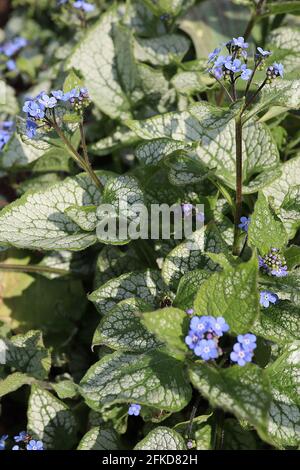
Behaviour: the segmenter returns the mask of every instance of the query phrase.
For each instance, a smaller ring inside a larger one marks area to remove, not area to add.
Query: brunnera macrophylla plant
[[[15,6],[1,34],[0,55],[0,257],[0,450],[112,450],[119,449],[188,450],[291,449],[299,447],[299,362],[300,276],[299,217],[300,171],[298,116],[300,107],[299,52],[298,2],[244,1],[223,0],[225,15],[219,1],[166,1],[92,2],[54,1],[32,7]],[[154,234],[151,223],[153,205],[162,213]],[[22,416],[12,419],[9,410],[17,403],[23,410]],[[123,239],[118,236],[124,223],[132,228]],[[192,236],[176,229],[189,222]],[[108,238],[100,236],[99,226],[107,228]],[[150,221],[147,230],[140,229],[144,220]],[[168,233],[161,229],[168,220]]]

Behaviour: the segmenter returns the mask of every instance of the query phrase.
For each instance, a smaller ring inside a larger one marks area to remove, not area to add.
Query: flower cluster
[[[246,232],[248,232],[248,230],[251,219],[249,216],[248,218],[244,216],[240,218],[240,224],[238,226],[240,229]]]
[[[0,152],[6,144],[7,144],[11,137],[13,133],[14,123],[11,121],[4,121],[0,122]]]
[[[58,0],[58,4],[59,6],[66,5],[70,5],[74,8],[83,12],[88,13],[94,11],[95,7],[94,5],[86,1],[82,1],[78,0],[76,1],[70,2],[70,0]]]
[[[261,305],[266,308],[267,308],[271,305],[269,304],[276,304],[278,301],[279,300],[278,295],[269,291],[263,291],[261,292],[260,293],[260,305]]]
[[[248,44],[243,37],[233,38],[233,39],[225,44],[230,55],[219,55],[223,47],[219,47],[209,54],[208,58],[208,62],[210,65],[208,70],[217,80],[230,79],[234,83],[238,77],[246,81],[253,77],[254,71],[247,66],[248,58],[247,54]],[[275,63],[267,68],[267,72],[266,83],[270,83],[274,79],[278,77],[283,77],[284,69],[282,64],[279,63]],[[261,47],[257,47],[257,52],[254,56],[255,69],[261,69],[263,66],[265,61],[271,54],[271,52],[267,50],[263,50]]]
[[[13,446],[11,450],[35,450],[39,451],[44,450],[44,446],[42,442],[42,441],[32,439],[32,435],[31,437],[26,431],[21,431],[18,435],[14,436],[14,440],[17,444]],[[3,435],[5,436],[0,437],[0,450],[5,450],[6,446],[6,442],[4,442],[8,439],[8,435]]]
[[[86,88],[75,88],[65,94],[62,90],[53,90],[49,96],[46,92],[42,92],[34,98],[24,102],[23,111],[27,114],[26,129],[26,133],[29,138],[33,138],[36,136],[39,126],[47,126],[51,128],[51,121],[53,116],[54,108],[61,106],[70,107],[78,113],[84,107],[89,106],[89,96]]]
[[[15,60],[14,60],[17,55],[23,48],[27,46],[28,43],[26,39],[21,37],[17,37],[13,39],[3,43],[0,46],[0,54],[4,56],[4,60],[6,67],[8,71],[14,71],[16,68],[16,64]]]
[[[288,275],[288,271],[285,258],[280,252],[280,250],[276,248],[272,248],[268,254],[264,256],[259,256],[259,267],[264,273],[272,276],[281,277]]]
[[[190,322],[190,329],[188,334],[185,339],[185,342],[190,349],[194,351],[195,355],[199,356],[204,360],[216,359],[222,354],[222,350],[219,348],[218,343],[220,337],[229,330],[229,326],[222,317],[215,318],[211,316],[194,316]]]
[[[238,335],[237,340],[238,342],[233,346],[233,350],[230,355],[230,359],[234,362],[236,362],[239,366],[243,366],[247,363],[251,362],[254,354],[253,351],[257,347],[256,342],[256,336],[249,333],[244,335]]]
[[[141,406],[142,405],[136,404],[131,404],[129,407],[128,411],[128,415],[138,416],[140,414]]]

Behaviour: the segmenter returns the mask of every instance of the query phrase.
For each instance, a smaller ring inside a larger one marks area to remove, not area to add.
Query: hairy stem
[[[224,419],[225,415],[223,410],[216,410],[215,412],[216,420],[214,436],[214,444],[213,446],[215,450],[221,450],[223,446],[224,436]]]
[[[187,433],[187,439],[189,440],[191,439],[193,424],[193,422],[195,418],[199,404],[200,404],[200,400],[201,398],[199,394],[193,406],[190,417],[189,423],[188,425],[186,435]]]
[[[52,274],[65,275],[69,274],[69,271],[62,269],[39,265],[24,265],[14,264],[0,263],[0,271],[17,272],[38,273],[47,273]]]
[[[80,131],[82,147],[83,151],[84,159],[86,166],[86,168],[88,172],[95,184],[98,188],[102,189],[102,184],[92,168],[89,160],[86,142],[84,129],[82,120],[80,123]]]
[[[259,0],[254,11],[253,12],[247,25],[244,33],[243,36],[245,40],[249,37],[256,22],[262,13],[264,9],[266,2],[266,0]]]
[[[236,190],[235,213],[234,223],[235,223],[234,233],[233,254],[235,255],[239,255],[239,227],[238,227],[242,213],[242,124],[241,113],[236,117],[235,126],[236,152]]]

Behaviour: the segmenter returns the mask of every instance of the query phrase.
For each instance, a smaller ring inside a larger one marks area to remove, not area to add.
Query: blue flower
[[[23,111],[27,113],[28,115],[29,116],[38,119],[43,119],[45,115],[43,103],[39,103],[33,100],[29,100],[24,102]]]
[[[232,42],[232,46],[233,45],[242,49],[247,49],[248,47],[248,43],[246,43],[243,37],[239,37],[237,38],[233,38]]]
[[[233,348],[233,350],[230,355],[230,359],[234,362],[236,362],[240,366],[244,366],[247,362],[251,362],[252,361],[253,353],[249,350],[245,350],[241,344],[240,343],[236,343]]]
[[[8,57],[12,57],[16,55],[19,51],[27,45],[27,40],[21,37],[17,37],[7,42],[2,44],[0,47],[0,53],[1,53]]]
[[[244,80],[249,80],[252,74],[252,70],[247,68],[246,64],[243,64],[241,67],[241,72],[242,70],[241,76],[240,78]]]
[[[20,450],[20,447],[18,445],[14,445],[12,448],[13,451]]]
[[[224,73],[222,67],[216,67],[212,69],[211,68],[211,73],[214,75],[217,80],[220,80],[224,77]]]
[[[249,351],[253,351],[256,347],[256,336],[252,334],[248,333],[249,334],[242,335],[238,335],[237,339],[240,344],[243,348],[244,350]]]
[[[279,63],[274,63],[273,65],[275,73],[281,77],[282,79],[284,75],[284,68],[283,64]]]
[[[16,70],[17,66],[16,67],[16,62],[12,59],[11,59],[6,62],[6,66],[8,71],[12,71]]]
[[[221,48],[215,48],[214,51],[209,54],[208,59],[208,63],[213,62],[216,57],[217,57],[221,50]]]
[[[28,433],[26,431],[22,431],[16,436],[14,436],[15,443],[16,442],[20,442],[25,441],[28,436]]]
[[[220,56],[216,59],[216,60],[214,64],[214,67],[218,67],[223,66],[228,59],[229,58],[231,58],[231,56],[228,56],[226,57],[222,55]]]
[[[249,226],[251,219],[250,217],[248,218],[244,216],[240,218],[240,224],[238,226],[240,229],[246,232],[248,231]]]
[[[55,90],[51,91],[51,93],[54,97],[55,99],[66,102],[67,101],[71,98],[70,97],[69,93],[65,93],[61,90]]]
[[[185,338],[185,342],[188,347],[193,351],[200,340],[203,336],[203,334],[198,333],[193,330],[190,330],[188,335]]]
[[[192,214],[193,209],[193,205],[189,203],[186,203],[182,204],[182,211],[184,215],[184,216],[188,216]]]
[[[239,72],[241,69],[241,61],[238,59],[232,59],[232,58],[230,55],[226,60],[225,65],[224,63],[225,68],[233,72],[234,73]]]
[[[44,106],[46,108],[53,108],[56,106],[57,102],[56,98],[55,97],[51,97],[44,93],[38,100],[40,104]]]
[[[212,317],[207,316],[203,316],[199,317],[198,316],[194,316],[191,320],[190,325],[190,329],[197,334],[201,335],[207,332],[211,329],[211,325]]]
[[[31,440],[30,440],[26,447],[27,450],[40,451],[44,450],[43,447],[43,443],[41,441]]]
[[[141,406],[142,405],[136,404],[130,404],[128,411],[128,415],[132,415],[137,416],[140,414]]]
[[[278,295],[273,293],[269,291],[264,291],[260,292],[260,305],[261,305],[266,308],[269,307],[270,303],[272,304],[276,304],[278,301],[279,300]]]
[[[2,435],[0,438],[0,451],[3,450],[5,450],[5,441],[7,440],[8,436],[9,435]]]
[[[11,133],[7,131],[3,130],[0,130],[0,152],[6,144],[7,144],[11,137]]]
[[[280,250],[276,248],[272,248],[268,254],[263,257],[259,256],[259,266],[266,274],[275,276],[276,277],[283,277],[288,275],[288,270],[285,259],[283,255],[281,255]]]
[[[223,317],[218,317],[216,318],[212,318],[210,322],[210,325],[213,331],[218,337],[223,336],[223,332],[227,332],[229,329],[229,325],[228,325]]]
[[[194,350],[194,353],[198,356],[200,356],[203,360],[216,359],[218,356],[218,349],[217,345],[215,341],[211,339],[203,339],[199,341]]]
[[[263,50],[261,47],[257,47],[257,49],[259,53],[259,55],[263,57],[267,57],[272,54],[272,52],[267,50]]]
[[[36,136],[37,132],[38,124],[37,126],[36,122],[32,121],[28,119],[26,121],[26,134],[28,138],[32,139]]]
[[[73,7],[77,9],[80,9],[85,12],[92,12],[94,10],[95,6],[85,1],[76,1],[73,3]]]

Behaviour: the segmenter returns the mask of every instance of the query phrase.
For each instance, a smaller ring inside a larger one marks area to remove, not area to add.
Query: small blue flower
[[[228,59],[229,58],[231,58],[231,56],[228,56],[226,57],[222,55],[218,57],[214,63],[214,67],[218,67],[223,66]]]
[[[56,106],[57,102],[56,98],[54,97],[55,96],[51,97],[45,93],[39,98],[38,102],[46,108],[53,108]]]
[[[27,450],[40,451],[44,450],[42,441],[30,440],[26,447]]]
[[[244,350],[249,351],[253,351],[256,347],[256,336],[252,334],[248,333],[249,334],[242,335],[238,335],[237,339],[238,341],[238,343],[240,343]]]
[[[233,45],[242,49],[247,49],[248,47],[248,43],[246,43],[243,37],[239,37],[237,38],[233,38],[232,43]]]
[[[241,68],[241,61],[238,59],[232,59],[232,58],[230,55],[226,60],[225,65],[224,63],[225,68],[233,72],[234,73],[239,72]]]
[[[7,144],[11,137],[11,133],[7,131],[3,130],[0,130],[0,152],[6,144]]]
[[[142,405],[136,404],[130,404],[128,411],[128,415],[132,415],[137,416],[140,414],[141,406]]]
[[[20,435],[14,436],[15,443],[16,442],[20,442],[25,441],[28,436],[28,433],[26,431],[22,431],[18,434]]]
[[[279,63],[274,63],[273,66],[275,73],[281,77],[282,79],[284,75],[284,68],[283,64]]]
[[[39,103],[33,100],[29,100],[24,102],[23,111],[27,113],[28,115],[29,116],[38,119],[43,119],[45,115],[43,103]]]
[[[261,47],[257,47],[257,49],[259,53],[259,55],[263,57],[267,57],[272,54],[272,52],[267,50],[263,50]]]
[[[214,67],[211,71],[211,72],[215,77],[217,80],[221,80],[224,76],[224,73],[222,67],[217,66],[219,67]]]
[[[236,363],[240,366],[244,366],[247,363],[252,361],[253,353],[249,350],[245,350],[241,344],[240,343],[236,343],[233,348],[233,350],[230,355],[230,359],[234,362],[238,362]]]
[[[211,325],[212,317],[207,316],[203,316],[199,317],[198,316],[194,316],[191,320],[190,325],[190,329],[197,334],[201,335],[209,331],[211,327]]]
[[[244,216],[240,218],[240,224],[238,226],[240,229],[246,232],[248,231],[249,226],[251,219],[250,217],[248,218]]]
[[[221,48],[215,48],[214,51],[209,54],[208,59],[208,63],[213,62],[216,57],[217,57],[221,50]]]
[[[20,450],[20,447],[18,445],[14,445],[12,448],[13,451]]]
[[[28,138],[32,139],[36,136],[37,132],[38,124],[37,126],[36,122],[32,121],[28,119],[26,121],[26,134]]]
[[[229,329],[229,325],[228,325],[223,317],[218,317],[216,318],[212,318],[210,322],[210,325],[213,331],[218,337],[223,336],[223,333],[228,331]]]
[[[185,342],[188,347],[192,350],[195,349],[195,348],[198,343],[201,338],[202,340],[203,335],[199,333],[197,333],[193,330],[190,330],[188,335],[185,338]]]
[[[280,250],[276,248],[272,248],[268,254],[263,257],[259,256],[259,266],[266,274],[275,276],[276,277],[283,277],[288,275],[288,270],[284,256],[280,252]]]
[[[7,440],[8,436],[9,435],[2,435],[0,438],[0,451],[3,450],[5,450],[5,441]]]
[[[268,308],[270,304],[276,304],[278,301],[279,300],[278,295],[273,293],[269,291],[263,291],[261,292],[260,293],[260,305],[261,305],[266,308]]]
[[[217,345],[215,341],[211,339],[204,339],[200,340],[196,347],[195,346],[194,353],[198,356],[199,356],[204,360],[216,359],[218,356],[218,349]]]
[[[182,204],[182,211],[184,215],[184,216],[188,216],[192,214],[193,209],[193,205],[189,203],[186,203]]]
[[[243,64],[241,67],[241,72],[242,70],[241,76],[240,78],[247,81],[248,80],[249,80],[252,74],[252,70],[247,68],[246,64]]]
[[[12,71],[16,70],[17,66],[16,67],[16,62],[12,59],[11,59],[6,62],[6,66],[8,71]]]
[[[73,7],[77,9],[80,9],[85,12],[92,12],[94,10],[95,6],[85,1],[76,1],[73,3]]]

